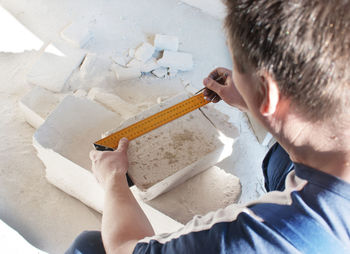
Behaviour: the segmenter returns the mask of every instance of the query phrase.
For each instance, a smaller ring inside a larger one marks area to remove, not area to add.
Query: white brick
[[[155,48],[150,43],[144,42],[140,47],[136,49],[135,54],[135,58],[143,62],[145,62],[149,60],[152,56],[155,51]]]
[[[136,105],[128,103],[118,96],[118,95],[106,92],[99,88],[91,88],[88,94],[88,98],[97,102],[106,107],[107,109],[112,111],[118,114],[121,118],[125,120],[130,118],[134,116],[138,113],[140,112],[140,111]]]
[[[78,53],[69,57],[59,56],[49,53],[45,53],[35,62],[27,76],[28,82],[42,87],[54,92],[63,92],[66,83],[75,69],[81,64],[86,54]]]
[[[156,129],[130,142],[129,151],[128,153],[130,162],[129,175],[137,187],[142,191],[141,195],[145,200],[149,200],[171,189],[227,157],[232,153],[232,148],[233,140],[226,137],[225,145],[220,139],[224,138],[223,134],[218,132],[208,119],[198,110],[196,110],[188,114]],[[185,95],[181,95],[155,106],[132,119],[130,119],[122,124],[119,129],[130,125],[177,103],[189,97]]]
[[[100,133],[119,125],[121,120],[117,115],[112,112],[107,110],[102,106],[85,98],[80,98],[72,96],[67,96],[48,118],[45,122],[36,132],[33,138],[33,143],[38,152],[38,156],[46,166],[47,180],[65,192],[80,200],[97,211],[102,212],[104,196],[103,190],[97,182],[90,170],[91,164],[89,157],[89,152],[92,148],[92,143],[100,138]],[[155,230],[157,234],[176,230],[182,226],[182,225],[142,202],[138,201]]]
[[[166,35],[156,34],[155,37],[154,42],[154,46],[155,46],[157,50],[164,50],[177,51],[179,46],[179,39],[177,38],[179,37]]]
[[[39,87],[35,87],[19,101],[19,105],[22,111],[27,122],[35,128],[37,128],[44,123],[45,120],[52,111],[56,108],[60,101],[63,95],[55,94],[43,88]]]
[[[140,68],[136,67],[125,68],[117,65],[113,65],[112,68],[114,70],[116,77],[119,81],[128,80],[138,78],[142,75]]]
[[[74,46],[78,48],[83,48],[93,37],[93,36],[92,32],[88,29],[86,25],[79,23],[73,23],[69,25],[61,32],[61,37],[65,40],[70,43]]]
[[[192,69],[193,67],[193,59],[191,54],[179,52],[165,51],[164,52],[162,58],[158,60],[158,64],[163,67],[166,67],[175,69],[183,71],[188,71]]]

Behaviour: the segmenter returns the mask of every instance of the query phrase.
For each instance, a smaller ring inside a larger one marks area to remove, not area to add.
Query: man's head
[[[350,70],[348,66],[350,62],[350,1],[344,0],[260,0],[226,0],[228,14],[225,21],[230,45],[233,53],[235,68],[241,73],[251,73],[268,72],[276,82],[281,95],[289,99],[292,107],[308,119],[315,121],[334,118],[332,116],[345,113],[350,114]]]

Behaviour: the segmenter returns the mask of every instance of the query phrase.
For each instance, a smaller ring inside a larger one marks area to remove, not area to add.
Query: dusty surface
[[[235,203],[239,200],[241,193],[241,186],[238,178],[216,167],[212,167],[176,187],[172,190],[163,194],[155,199],[147,202],[148,204],[171,217],[184,224],[193,218],[194,215],[204,215],[210,211],[214,211],[220,208],[225,207],[230,204]],[[205,203],[203,198],[205,192]]]

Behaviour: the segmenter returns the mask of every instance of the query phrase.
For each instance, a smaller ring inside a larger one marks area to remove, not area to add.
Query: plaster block
[[[91,164],[89,157],[89,151],[93,149],[92,143],[100,138],[100,134],[120,124],[121,120],[116,114],[106,109],[102,106],[86,98],[71,96],[66,96],[56,109],[52,113],[45,122],[35,133],[33,139],[33,144],[38,153],[38,157],[42,160],[46,167],[46,176],[48,181],[70,195],[80,200],[87,205],[102,213],[104,196],[103,190],[97,182],[90,170]],[[182,225],[149,206],[136,197],[139,203],[144,210],[152,225],[157,233],[169,232],[179,229]]]
[[[142,75],[141,71],[139,67],[135,67],[125,68],[117,65],[113,65],[112,68],[114,70],[116,77],[119,81],[128,80],[138,78]]]
[[[35,63],[28,74],[27,79],[29,83],[40,86],[49,90],[53,92],[60,92],[63,90],[66,83],[75,69],[81,64],[86,54],[80,53],[68,57],[64,56],[59,56],[49,53],[43,53]]]
[[[19,101],[19,105],[22,111],[27,122],[32,126],[37,129],[39,126],[43,124],[45,120],[51,112],[55,109],[62,99],[62,95],[56,94],[49,91],[43,88],[39,87],[35,87]]]
[[[238,202],[241,195],[241,186],[239,178],[231,174],[227,173],[223,170],[214,166],[190,179],[171,190],[161,195],[154,199],[147,202],[148,204],[167,215],[184,224],[191,220],[196,215],[204,215],[208,213]],[[202,198],[204,192],[206,198]]]
[[[233,140],[220,133],[204,115],[201,111],[196,110],[188,114],[156,129],[130,142],[129,151],[129,156],[130,164],[128,173],[133,182],[141,191],[141,197],[145,200],[150,200],[184,182],[190,178],[231,155]],[[118,129],[108,132],[107,135],[132,124],[188,98],[188,95],[180,95],[155,106],[144,112],[125,122]]]
[[[188,71],[192,69],[193,67],[193,59],[191,54],[179,52],[167,51],[166,49],[163,54],[162,58],[158,60],[158,64],[161,66],[183,71]]]
[[[154,46],[155,46],[157,50],[164,50],[177,51],[179,46],[179,39],[177,38],[179,37],[166,35],[156,34],[155,37],[154,42]]]
[[[124,67],[126,67],[127,63],[126,58],[122,56],[113,56],[112,59],[114,62]]]
[[[75,46],[75,47],[82,48],[93,38],[93,34],[92,33],[86,26],[86,25],[78,23],[73,23],[69,25],[61,32],[61,37],[68,42]]]
[[[159,68],[159,64],[158,64],[156,59],[155,58],[151,58],[151,59],[144,63],[141,67],[141,71],[147,73],[152,71],[158,68]]]
[[[159,68],[152,71],[152,75],[153,73],[156,77],[160,78],[164,78],[167,74],[168,73],[167,69],[162,67],[163,68]]]
[[[134,116],[141,111],[139,109],[136,105],[128,103],[118,96],[118,95],[106,92],[99,88],[91,88],[88,94],[88,98],[97,102],[106,107],[107,109],[112,111],[116,113],[124,120],[128,119]]]
[[[144,42],[140,47],[136,49],[135,54],[135,58],[143,62],[145,62],[149,60],[152,56],[155,51],[155,48],[150,43]]]

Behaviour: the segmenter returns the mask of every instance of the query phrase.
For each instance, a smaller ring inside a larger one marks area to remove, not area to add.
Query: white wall
[[[223,19],[225,16],[226,11],[225,6],[221,0],[180,0],[192,6],[196,7],[200,9],[204,12],[207,13],[212,16],[219,19]]]

